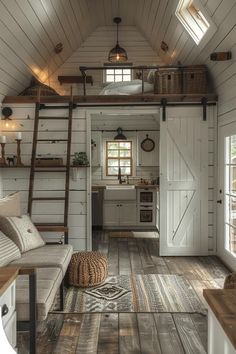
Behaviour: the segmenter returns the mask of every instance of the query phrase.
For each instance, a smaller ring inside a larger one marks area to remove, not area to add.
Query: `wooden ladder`
[[[38,94],[38,98],[35,109],[35,115],[34,128],[32,150],[31,162],[30,177],[29,185],[28,204],[28,213],[31,217],[32,214],[33,204],[34,201],[64,201],[64,217],[62,223],[37,223],[35,224],[38,230],[42,232],[60,232],[64,234],[64,243],[68,245],[68,222],[69,200],[70,165],[71,150],[72,128],[72,124],[73,108],[74,108],[72,95],[68,107],[68,116],[66,117],[44,116],[40,116],[40,110],[48,108],[40,103],[40,94]],[[34,190],[35,174],[40,173],[65,173],[65,182],[64,197],[34,197]],[[66,164],[62,166],[55,166],[51,165],[47,166],[37,166],[36,163],[37,148],[38,142],[48,142],[46,141],[66,142],[67,144]],[[56,122],[61,119],[68,120],[68,128],[67,139],[55,139],[55,137],[47,139],[38,139],[39,120],[53,120]],[[60,107],[58,105],[58,110]]]

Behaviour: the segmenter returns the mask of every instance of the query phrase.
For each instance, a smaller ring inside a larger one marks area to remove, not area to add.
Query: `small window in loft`
[[[120,68],[118,69],[106,69],[105,72],[105,82],[107,83],[116,82],[131,81],[131,69],[124,69]]]
[[[211,26],[210,21],[206,18],[208,14],[203,14],[204,10],[200,4],[198,0],[180,0],[178,6],[176,10],[176,15],[185,28],[194,40],[198,46],[205,35],[209,30]]]
[[[129,68],[126,66],[132,66],[129,64],[127,65],[126,63],[125,68],[122,68],[122,64],[118,66],[120,67],[115,69],[109,68],[109,64],[105,64],[103,65],[107,67],[104,74],[104,82],[107,83],[118,82],[131,81],[132,79],[132,71],[131,67]],[[117,66],[116,64],[115,66]]]

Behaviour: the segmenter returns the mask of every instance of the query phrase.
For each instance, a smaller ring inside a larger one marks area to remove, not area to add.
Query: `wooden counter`
[[[210,309],[213,313],[233,346],[236,351],[236,289],[203,289],[203,295],[208,304]]]
[[[159,190],[159,185],[154,185],[148,184],[150,185],[142,184],[136,184],[135,187],[135,189],[152,189]],[[113,184],[100,184],[96,185],[97,184],[93,185],[92,186],[92,190],[105,189],[106,189],[106,185],[110,186]],[[119,184],[118,186],[120,186]],[[125,184],[124,185],[125,187]]]
[[[0,296],[6,291],[11,284],[16,278],[17,277],[19,272],[19,268],[7,267],[0,267]]]

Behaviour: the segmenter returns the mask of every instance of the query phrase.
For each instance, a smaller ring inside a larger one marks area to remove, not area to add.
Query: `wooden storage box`
[[[178,94],[182,93],[182,74],[180,69],[176,68],[160,68],[155,74],[154,93],[159,94]]]
[[[183,68],[183,93],[186,94],[201,94],[207,93],[207,70],[206,66],[202,65],[194,65],[196,66],[191,66]]]
[[[61,158],[36,158],[36,162],[35,165],[38,166],[62,166],[63,164],[63,159]]]

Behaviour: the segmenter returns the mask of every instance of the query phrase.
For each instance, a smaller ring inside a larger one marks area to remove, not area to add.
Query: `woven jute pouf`
[[[68,268],[68,280],[69,284],[74,286],[81,287],[89,287],[98,285],[102,283],[106,279],[108,272],[108,262],[106,256],[100,253],[91,251],[89,252],[83,251],[85,252],[78,252],[73,254]]]

